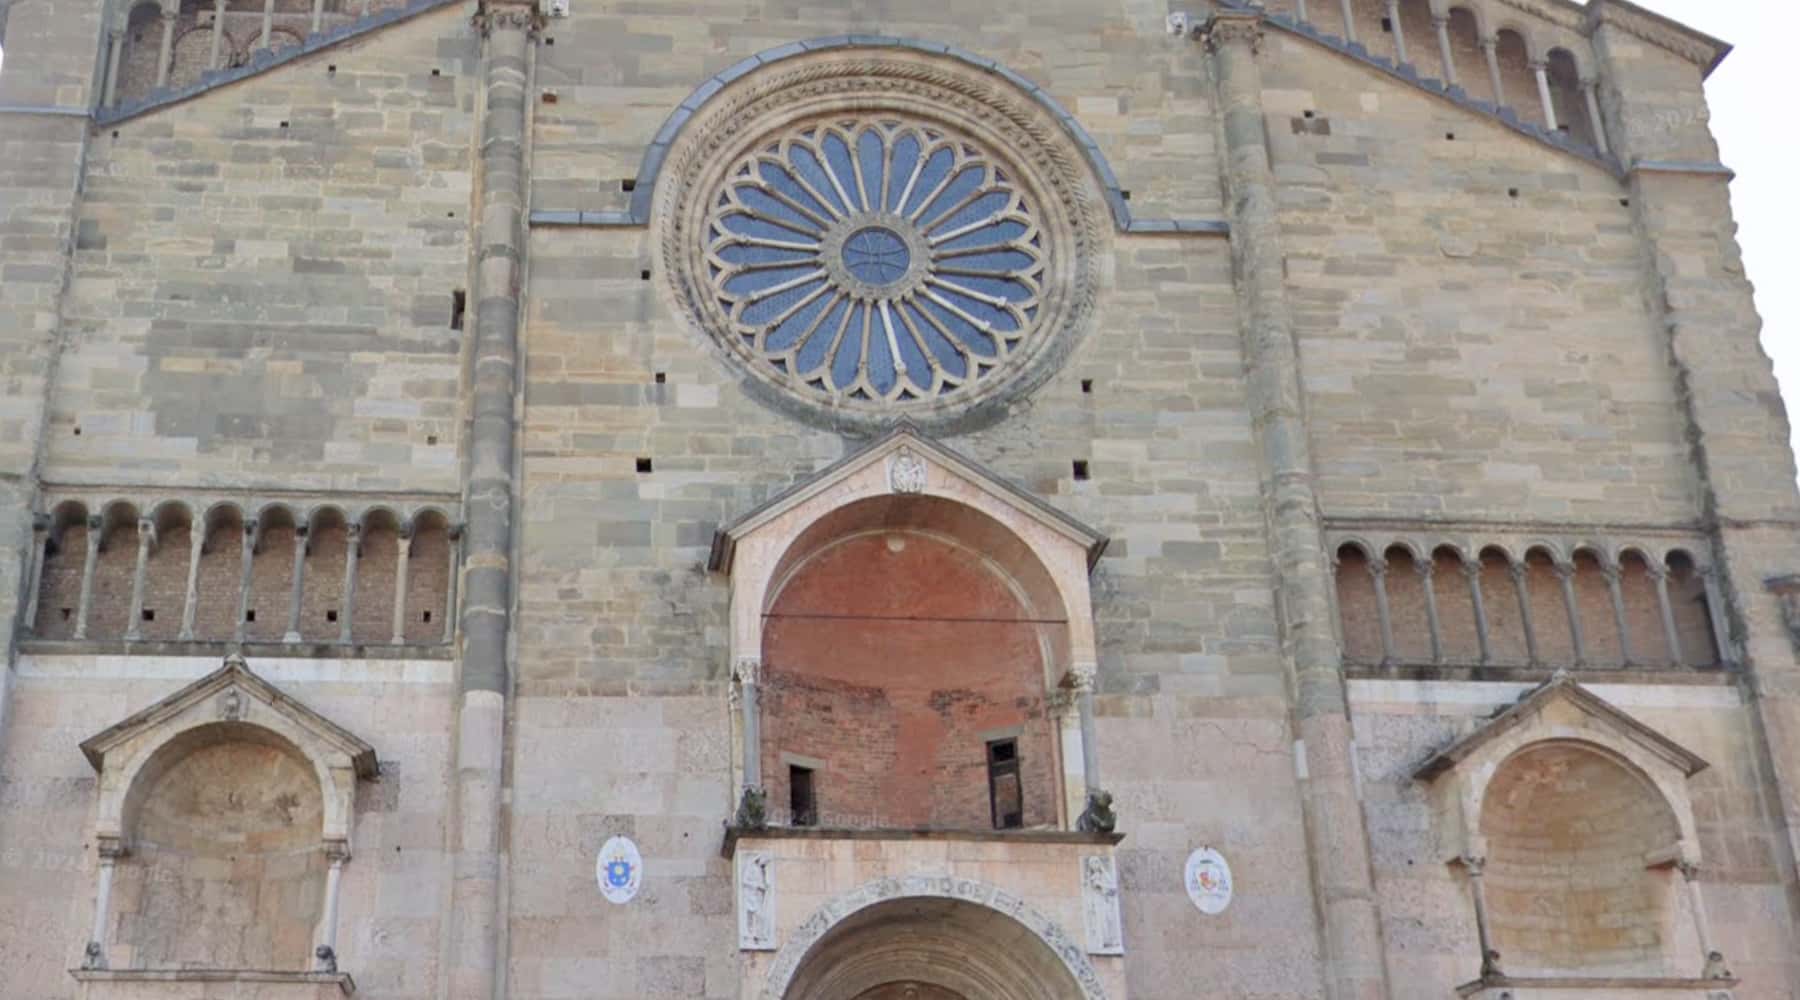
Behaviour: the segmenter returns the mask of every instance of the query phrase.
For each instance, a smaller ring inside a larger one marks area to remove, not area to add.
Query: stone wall
[[[474,32],[448,9],[284,66],[209,96],[120,124],[97,135],[90,151],[66,319],[69,344],[56,392],[48,446],[55,475],[80,480],[100,472],[137,483],[192,484],[206,478],[295,487],[457,490],[462,333],[452,327],[452,295],[468,287]]]

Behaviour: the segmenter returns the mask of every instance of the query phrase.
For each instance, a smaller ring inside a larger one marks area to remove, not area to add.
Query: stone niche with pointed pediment
[[[349,844],[356,782],[377,772],[373,748],[257,676],[243,659],[232,655],[219,669],[81,743],[81,749],[99,774],[95,840],[100,855],[95,924],[85,968],[76,972],[88,997],[161,996],[209,982],[207,996],[324,995],[348,991],[349,979],[335,968],[335,892]]]

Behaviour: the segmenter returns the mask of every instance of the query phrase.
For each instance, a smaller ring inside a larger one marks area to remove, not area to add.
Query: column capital
[[[1529,574],[1529,565],[1524,562],[1519,562],[1509,561],[1508,566],[1508,572],[1516,582],[1523,583],[1527,578]]]
[[[102,836],[96,839],[95,848],[96,854],[102,863],[112,863],[130,853],[127,845],[122,838],[113,836]]]
[[[1607,581],[1609,585],[1618,585],[1622,579],[1623,573],[1621,568],[1615,563],[1608,562],[1601,565],[1600,570],[1602,577]]]
[[[497,30],[525,31],[534,37],[542,31],[546,21],[534,2],[508,2],[504,0],[484,0],[473,19],[474,24],[485,38]]]
[[[138,517],[137,522],[137,528],[140,541],[147,543],[155,541],[157,532],[155,519],[148,517]]]
[[[1435,572],[1435,560],[1428,558],[1413,561],[1414,570],[1420,578],[1428,583],[1433,579]]]
[[[1434,12],[1431,16],[1431,21],[1435,28],[1446,29],[1450,22],[1450,16],[1447,14],[1439,14]]]
[[[1497,50],[1498,41],[1497,36],[1483,36],[1478,38],[1478,43],[1483,52],[1489,54],[1494,54]]]
[[[102,516],[98,514],[89,514],[86,519],[86,525],[90,532],[100,531],[104,524],[104,520]]]
[[[1371,576],[1378,580],[1384,579],[1388,572],[1389,565],[1386,559],[1378,557],[1366,560],[1366,567]]]
[[[260,526],[260,520],[256,517],[249,517],[244,519],[243,524],[243,530],[246,538],[252,538],[256,536]]]
[[[1684,858],[1677,861],[1675,865],[1686,882],[1692,883],[1698,881],[1701,873],[1701,867],[1696,860]]]
[[[47,513],[37,512],[32,514],[32,528],[33,532],[40,535],[47,534],[54,523],[52,517]]]
[[[739,685],[755,685],[761,683],[762,675],[762,662],[759,657],[740,657],[735,660],[732,669],[732,679]]]
[[[1540,58],[1533,58],[1527,60],[1527,67],[1536,73],[1542,73],[1547,71],[1548,65],[1547,60]]]
[[[335,839],[327,839],[322,846],[322,851],[332,867],[339,867],[349,860],[351,856],[351,849],[347,840]]]
[[[1572,581],[1577,572],[1577,566],[1571,561],[1559,561],[1552,561],[1552,572],[1562,581]]]
[[[1070,689],[1077,693],[1092,693],[1096,690],[1097,668],[1091,664],[1077,664],[1071,667],[1067,675],[1067,682]]]
[[[1209,49],[1215,52],[1228,45],[1244,44],[1254,52],[1258,50],[1263,36],[1261,13],[1250,11],[1233,11],[1219,10],[1210,15],[1202,29]]]
[[[1472,582],[1478,582],[1483,570],[1483,566],[1479,558],[1472,560],[1464,560],[1461,564],[1461,572]]]

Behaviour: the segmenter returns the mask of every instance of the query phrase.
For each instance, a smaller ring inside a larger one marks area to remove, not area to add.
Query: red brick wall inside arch
[[[1047,686],[1039,629],[1063,628],[1063,624],[1034,622],[1001,573],[972,551],[932,536],[894,532],[857,536],[832,546],[809,560],[783,589],[768,616],[764,635],[763,744],[764,775],[773,818],[784,823],[789,802],[788,766],[794,756],[823,763],[813,776],[819,825],[983,829],[991,827],[985,739],[997,733],[1017,734],[1026,827],[1056,823],[1059,789],[1052,723],[1046,712]]]

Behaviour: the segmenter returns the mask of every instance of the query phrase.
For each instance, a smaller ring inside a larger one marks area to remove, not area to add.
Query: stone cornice
[[[1623,0],[1590,0],[1587,10],[1585,30],[1590,35],[1602,26],[1613,27],[1701,66],[1703,76],[1710,74],[1731,50],[1731,45]]]
[[[1583,30],[1584,20],[1583,8],[1579,5],[1561,0],[1497,0],[1501,5],[1512,8],[1562,27],[1579,32]]]

